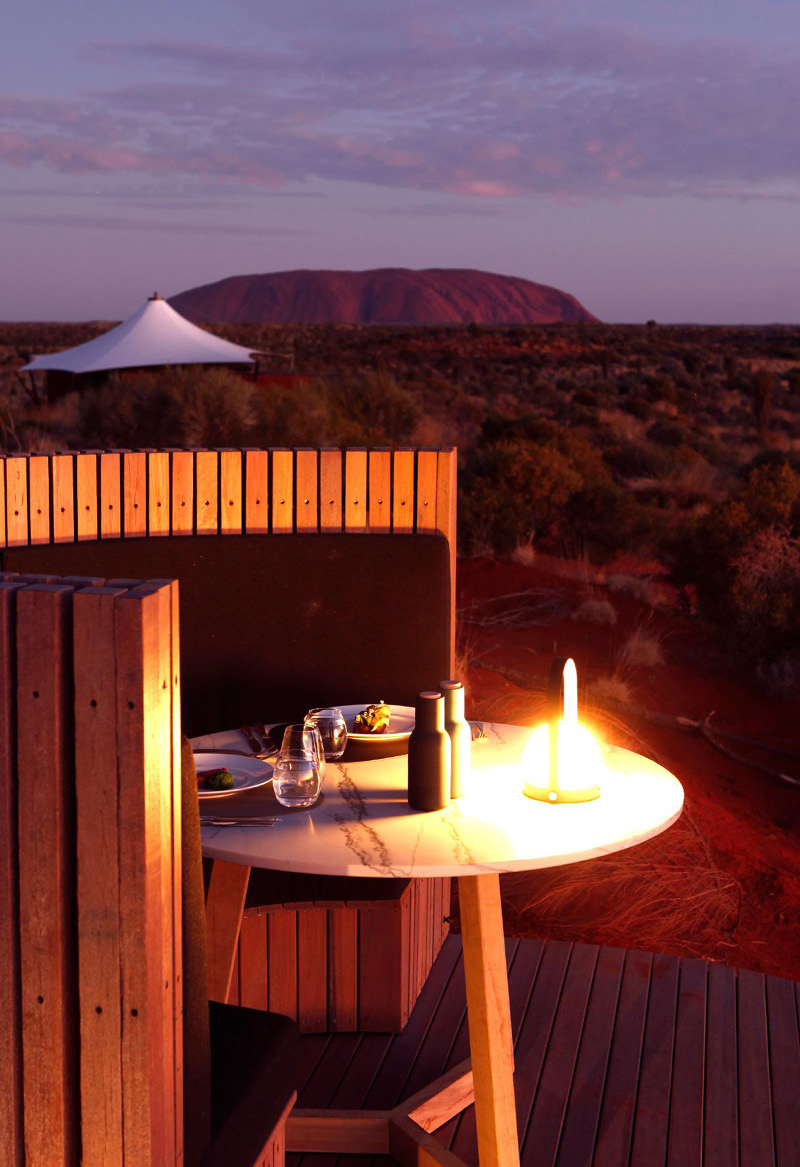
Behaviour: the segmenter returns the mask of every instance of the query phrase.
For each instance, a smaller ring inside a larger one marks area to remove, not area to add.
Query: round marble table
[[[424,1106],[393,1120],[393,1154],[413,1159],[411,1144],[431,1138],[428,1133],[474,1099],[481,1165],[518,1165],[513,1082],[513,1054],[498,873],[549,867],[596,857],[635,845],[663,831],[680,816],[684,793],[678,779],[652,761],[620,748],[606,746],[600,798],[588,803],[549,805],[523,796],[522,751],[531,731],[527,727],[489,724],[485,741],[472,742],[472,769],[462,797],[440,812],[416,812],[407,804],[407,757],[401,756],[349,763],[328,763],[321,800],[307,811],[285,811],[278,805],[269,785],[213,801],[220,814],[252,815],[277,814],[282,820],[274,826],[203,828],[204,855],[241,866],[354,877],[458,877],[472,1061],[472,1072],[430,1094]],[[298,1113],[290,1124],[293,1149],[321,1149],[318,1121]],[[196,740],[195,746],[247,749],[243,736],[237,731]],[[441,1149],[433,1140],[427,1150],[436,1159]],[[422,1111],[435,1116],[420,1126]],[[340,1117],[332,1128],[341,1137]]]

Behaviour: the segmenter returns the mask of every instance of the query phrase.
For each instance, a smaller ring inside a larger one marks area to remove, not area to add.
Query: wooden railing
[[[0,546],[168,535],[296,533],[442,533],[455,553],[455,498],[456,450],[452,450],[274,449],[89,451],[72,453],[5,455],[0,476]]]

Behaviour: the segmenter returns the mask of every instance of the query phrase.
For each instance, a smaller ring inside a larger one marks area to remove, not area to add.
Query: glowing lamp
[[[577,670],[572,658],[556,658],[551,668],[548,681],[546,709],[546,723],[536,728],[529,739],[523,755],[523,768],[527,778],[522,791],[530,798],[555,804],[592,801],[600,795],[599,779],[603,764],[599,745],[589,730],[579,724],[577,710]]]

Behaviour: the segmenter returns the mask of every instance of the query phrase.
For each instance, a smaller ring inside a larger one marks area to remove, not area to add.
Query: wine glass
[[[320,734],[325,759],[330,760],[338,759],[344,752],[347,741],[347,729],[344,717],[341,710],[335,707],[323,707],[309,710],[305,716],[305,726],[316,726]]]
[[[314,726],[308,727],[301,724],[288,725],[284,733],[283,741],[274,766],[273,789],[278,802],[285,807],[305,807],[313,805],[319,796],[324,765],[324,757],[320,733]]]

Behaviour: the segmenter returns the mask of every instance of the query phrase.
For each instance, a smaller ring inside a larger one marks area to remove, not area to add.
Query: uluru
[[[169,299],[174,308],[190,320],[199,323],[396,324],[431,325],[516,325],[588,322],[595,319],[575,297],[556,288],[521,278],[468,269],[425,269],[387,268],[363,271],[302,270],[235,276],[184,291]]]

